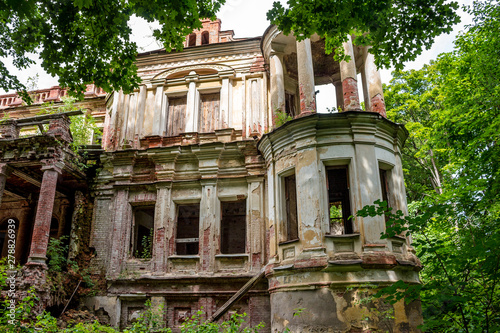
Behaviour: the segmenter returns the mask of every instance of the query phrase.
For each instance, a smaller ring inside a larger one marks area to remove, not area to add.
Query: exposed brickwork
[[[44,264],[27,264],[21,269],[16,279],[18,288],[17,299],[22,299],[29,295],[28,292],[32,286],[34,289],[34,295],[39,298],[34,304],[32,311],[33,317],[42,313],[50,301],[50,287],[47,281],[47,266]]]
[[[54,86],[47,89],[42,89],[31,91],[29,92],[35,105],[44,103],[49,102],[60,102],[63,97],[67,96],[67,89],[62,88],[58,86]],[[5,94],[0,96],[0,109],[11,107],[18,107],[23,105],[22,99],[16,94]],[[103,89],[92,84],[86,86],[85,98],[89,98],[98,97],[106,95]]]
[[[0,124],[0,138],[5,139],[15,139],[19,137],[19,133],[20,129],[16,126],[16,121],[14,120],[8,120],[1,123]]]
[[[48,135],[52,135],[58,139],[67,142],[71,142],[72,138],[70,132],[70,122],[71,124],[69,117],[65,115],[61,115],[61,116],[55,119],[51,119],[49,123],[49,128],[47,132]]]
[[[302,84],[299,84],[300,100],[300,112],[301,110],[299,117],[300,117],[311,114],[316,112],[316,104],[315,97],[310,101],[309,102],[310,97],[305,94],[304,88]]]
[[[372,112],[376,112],[380,114],[384,117],[386,117],[386,109],[385,102],[383,98],[384,97],[379,94],[377,94],[377,95],[371,98],[371,110]]]
[[[342,82],[343,95],[344,103],[344,111],[349,111],[360,110],[360,106],[358,90],[357,80],[353,78],[349,77]]]
[[[251,73],[257,72],[261,72],[265,70],[265,61],[263,56],[255,57],[250,70]]]
[[[42,183],[40,189],[40,193],[34,226],[29,261],[39,262],[45,259],[46,255],[49,237],[52,214],[54,205],[54,201],[58,177],[61,171],[57,166],[51,164],[55,161],[47,161],[49,165],[46,166],[43,175]]]

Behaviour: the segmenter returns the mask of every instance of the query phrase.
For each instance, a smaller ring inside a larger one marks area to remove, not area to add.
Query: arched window
[[[9,245],[9,240],[13,240],[10,243],[11,247],[15,246],[15,239],[17,235],[18,226],[19,224],[17,219],[13,218],[6,218],[0,225],[0,257],[6,257],[8,253]],[[14,254],[12,250],[12,256]]]
[[[204,31],[202,34],[201,43],[202,45],[206,45],[209,44],[209,33],[208,31]]]
[[[196,44],[196,35],[197,34],[193,33],[189,35],[188,42],[188,46],[195,46]]]

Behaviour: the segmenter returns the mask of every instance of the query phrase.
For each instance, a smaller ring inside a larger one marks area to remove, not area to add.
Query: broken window
[[[209,44],[209,33],[208,31],[204,31],[201,36],[201,44],[204,45]]]
[[[296,114],[295,95],[288,92],[285,92],[285,108],[287,115],[288,115],[293,118]]]
[[[327,169],[327,183],[329,206],[330,234],[334,235],[349,234],[353,232],[352,222],[349,218],[351,214],[349,189],[348,172],[347,166],[342,167],[333,167]]]
[[[297,199],[296,182],[295,175],[291,175],[283,178],[284,182],[285,212],[285,241],[295,240],[299,238],[298,235],[297,207]]]
[[[155,211],[154,206],[147,206],[145,207],[138,207],[134,208],[133,235],[132,239],[133,241],[131,245],[132,249],[132,253],[135,258],[140,258],[144,259],[151,258],[152,254],[153,235],[154,225],[154,215]]]
[[[245,253],[246,235],[246,200],[240,200],[242,201],[228,202],[221,202],[221,253],[226,254],[236,254]]]
[[[199,203],[195,204],[188,204],[178,205],[177,220],[176,255],[197,255],[199,251]]]
[[[167,136],[176,136],[185,131],[186,108],[187,102],[187,96],[183,96],[179,97],[168,97],[168,117],[167,132]]]
[[[380,179],[382,194],[382,201],[385,201],[389,207],[389,201],[388,196],[389,190],[387,178],[387,170],[379,169]],[[386,222],[389,218],[389,216],[385,215],[384,214]]]
[[[217,127],[218,120],[219,116],[220,96],[219,92],[215,93],[207,94],[200,94],[200,109],[199,128],[199,132],[213,132]]]
[[[188,40],[188,46],[195,46],[196,44],[196,35],[197,34],[193,33],[189,35]]]

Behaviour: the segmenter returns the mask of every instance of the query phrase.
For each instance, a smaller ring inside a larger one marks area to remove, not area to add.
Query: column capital
[[[41,160],[42,165],[41,169],[42,171],[51,170],[58,172],[60,174],[62,174],[62,171],[65,165],[64,162],[58,160],[52,159],[44,159],[46,160]]]

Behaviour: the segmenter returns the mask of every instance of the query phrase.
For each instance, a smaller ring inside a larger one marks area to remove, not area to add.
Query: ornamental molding
[[[186,77],[191,71],[205,70],[209,69],[210,70],[214,70],[218,72],[226,72],[224,73],[230,72],[234,73],[234,69],[232,67],[225,65],[210,64],[206,65],[200,64],[201,65],[196,65],[184,66],[171,69],[162,72],[156,75],[152,80],[159,80],[166,79],[170,76],[176,73],[182,72],[186,71]]]

